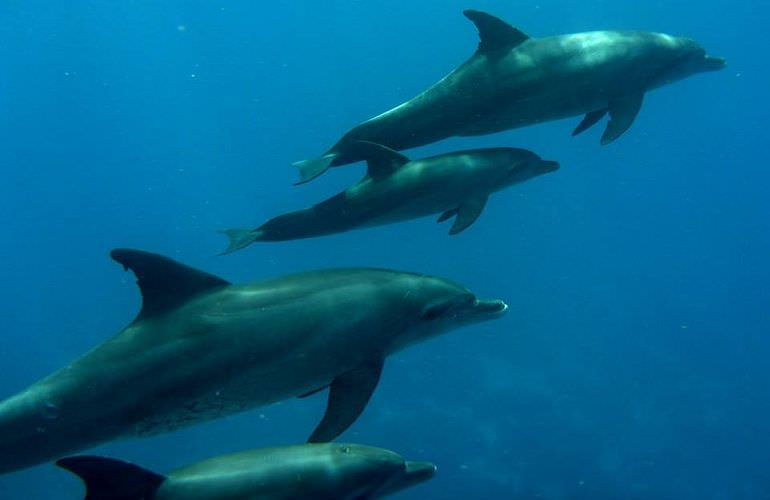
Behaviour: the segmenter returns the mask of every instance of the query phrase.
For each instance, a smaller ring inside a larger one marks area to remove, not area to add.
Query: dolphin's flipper
[[[242,229],[227,229],[220,232],[229,238],[229,246],[222,252],[218,255],[225,255],[244,248],[257,241],[262,234],[261,231]]]
[[[59,459],[56,464],[80,477],[85,484],[86,490],[85,500],[140,500],[154,498],[155,493],[166,478],[163,476],[129,463],[113,459],[95,456],[77,456]]]
[[[602,110],[592,111],[586,114],[582,121],[577,126],[572,133],[572,136],[576,136],[589,128],[595,124],[603,117],[607,114],[608,110],[603,108]]]
[[[530,38],[529,36],[500,19],[487,13],[474,10],[465,10],[463,13],[478,29],[480,41],[477,50],[478,53],[488,53],[506,49],[510,49],[522,43]]]
[[[329,387],[330,386],[326,385],[324,386],[323,386],[305,393],[301,394],[296,398],[300,399],[303,399],[309,397],[318,393]]]
[[[611,101],[608,107],[610,118],[601,140],[602,145],[608,144],[622,135],[632,124],[642,105],[644,94],[640,93],[628,95],[616,100]]]
[[[295,185],[306,183],[323,174],[331,165],[334,160],[338,155],[335,153],[330,153],[318,158],[308,160],[304,160],[293,163],[293,165],[299,169],[300,176],[300,180],[295,183]]]
[[[135,321],[139,321],[155,315],[161,314],[180,305],[201,293],[225,286],[230,285],[228,281],[211,274],[190,267],[163,256],[143,251],[127,249],[113,249],[110,254],[111,258],[122,265],[126,270],[130,270],[135,274],[142,297],[142,308]]]
[[[354,423],[363,411],[372,395],[379,381],[383,366],[383,360],[381,359],[369,363],[337,377],[331,384],[328,399],[326,411],[322,420],[307,441],[311,443],[332,441]]]
[[[460,233],[474,223],[481,214],[482,213],[488,199],[488,195],[467,200],[460,205],[457,210],[457,216],[449,232],[449,235],[454,235]]]
[[[375,180],[389,175],[410,161],[408,157],[390,148],[373,142],[365,141],[356,141],[353,147],[357,155],[365,159],[367,163],[367,175]]]
[[[441,223],[450,218],[458,214],[458,210],[459,209],[455,208],[446,211],[441,214],[437,220],[437,223]]]

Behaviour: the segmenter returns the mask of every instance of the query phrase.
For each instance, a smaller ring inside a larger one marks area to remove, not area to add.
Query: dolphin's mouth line
[[[713,70],[717,70],[725,68],[727,64],[725,58],[718,57],[709,55],[705,55],[704,59],[707,69]]]
[[[478,299],[474,302],[473,309],[477,312],[483,314],[496,315],[500,315],[506,312],[508,308],[507,304],[501,300],[488,300]]]

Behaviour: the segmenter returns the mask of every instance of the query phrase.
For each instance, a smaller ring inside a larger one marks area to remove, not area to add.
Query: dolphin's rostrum
[[[447,280],[425,275],[367,268],[335,269],[301,273],[247,285],[237,285],[156,254],[136,250],[118,249],[111,253],[112,258],[135,273],[142,295],[142,308],[136,319],[122,331],[72,363],[0,404],[0,473],[23,468],[122,437],[151,435],[330,387],[326,414],[311,436],[313,442],[333,440],[357,419],[374,391],[386,357],[402,349],[465,324],[497,318],[507,310],[503,301],[478,299],[465,288]]]
[[[295,163],[300,172],[300,183],[311,180],[330,168],[364,160],[355,143],[362,140],[378,143],[396,150],[403,150],[435,142],[449,137],[482,135],[567,117],[586,115],[573,133],[581,133],[609,113],[610,119],[601,140],[602,144],[612,142],[630,127],[641,106],[644,92],[701,72],[718,70],[726,66],[723,59],[710,56],[694,41],[659,33],[635,31],[599,31],[538,38],[533,38],[490,14],[467,9],[464,14],[478,29],[480,41],[472,57],[435,84],[414,98],[364,122],[349,131],[321,157]]]

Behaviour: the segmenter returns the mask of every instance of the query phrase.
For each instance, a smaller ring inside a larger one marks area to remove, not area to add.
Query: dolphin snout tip
[[[557,170],[561,167],[560,166],[559,162],[555,161],[547,160],[541,160],[541,167],[543,171],[548,172],[552,172]]]
[[[508,305],[504,301],[497,299],[492,300],[477,300],[475,304],[475,308],[479,313],[492,318],[496,318],[505,314],[508,310]]]
[[[704,59],[706,64],[706,69],[712,71],[720,70],[725,68],[727,66],[727,62],[725,58],[710,55],[706,55]]]
[[[407,461],[405,464],[405,471],[407,476],[414,480],[423,481],[430,479],[435,475],[437,468],[433,463],[420,461]]]

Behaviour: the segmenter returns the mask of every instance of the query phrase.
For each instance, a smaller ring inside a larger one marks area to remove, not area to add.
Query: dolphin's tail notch
[[[74,456],[63,458],[57,461],[56,465],[69,471],[81,478],[86,486],[85,500],[142,500],[148,498],[153,498],[156,491],[167,478],[161,475],[127,462],[98,456]]]
[[[336,153],[329,153],[317,158],[299,161],[292,164],[294,167],[298,168],[300,175],[300,180],[294,184],[297,185],[307,183],[321,175],[329,169],[334,161],[339,155]]]

